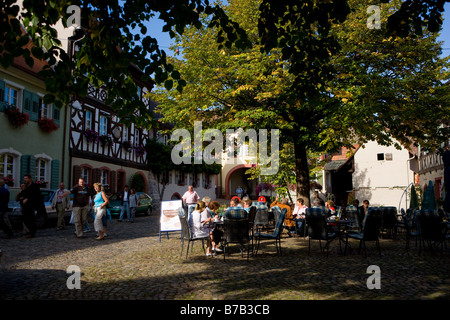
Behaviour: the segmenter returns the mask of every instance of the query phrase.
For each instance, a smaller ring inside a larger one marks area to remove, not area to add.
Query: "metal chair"
[[[361,232],[361,224],[359,220],[358,212],[358,208],[352,205],[346,207],[346,218],[349,220],[353,220],[356,222],[350,225],[349,226],[349,230],[347,230],[351,233],[357,232]]]
[[[209,235],[201,237],[194,237],[189,226],[186,215],[179,215],[182,231],[182,235],[181,240],[182,242],[180,256],[182,255],[183,251],[184,241],[188,241],[187,249],[186,254],[186,258],[188,257],[189,249],[190,244],[192,243],[191,248],[191,252],[192,250],[194,241],[201,240],[202,242],[202,247],[204,252],[206,252],[205,249],[204,241],[209,239]]]
[[[259,232],[255,234],[255,238],[257,241],[255,256],[256,256],[258,251],[261,240],[275,240],[275,244],[277,252],[281,255],[281,236],[283,227],[283,223],[287,210],[286,208],[283,208],[280,213],[277,222],[275,226],[274,231],[272,234],[264,233]]]
[[[269,223],[269,219],[268,208],[266,205],[255,204],[256,209],[256,213],[254,221],[254,225],[258,231],[264,227],[267,227]]]
[[[365,257],[367,257],[365,242],[368,241],[375,241],[377,250],[381,257],[381,252],[379,242],[379,238],[382,218],[381,214],[381,210],[378,208],[370,207],[363,221],[362,227],[362,231],[353,233],[347,233],[347,244],[348,242],[348,238],[352,238],[360,240],[359,253],[361,250],[361,246],[365,247],[364,248]],[[345,251],[347,247],[346,245]]]
[[[309,237],[308,246],[308,254],[310,254],[311,246],[311,240],[319,240],[319,242],[321,253],[325,248],[327,249],[326,253],[328,258],[329,245],[335,238],[337,233],[328,232],[327,218],[328,210],[324,207],[314,207],[312,208],[307,208],[305,218],[308,230],[308,239]],[[322,247],[322,240],[327,242],[326,243],[323,249]]]
[[[381,233],[382,235],[384,231],[385,233],[393,238],[396,236],[397,230],[397,208],[395,207],[380,207],[382,217],[381,228]]]
[[[243,249],[247,246],[247,259],[248,261],[250,249],[249,248],[250,241],[249,230],[249,219],[248,218],[244,219],[224,219],[224,235],[223,246],[224,250],[223,255],[225,261],[226,253],[227,251],[229,255],[229,243],[238,243],[241,247],[241,254],[243,257]]]
[[[401,210],[402,220],[403,218],[403,224],[406,230],[406,251],[410,250],[409,249],[409,243],[411,238],[415,238],[416,240],[416,248],[417,246],[417,239],[419,238],[420,234],[420,229],[418,224],[417,219],[412,209],[407,209],[406,214],[403,208]]]
[[[420,233],[422,244],[424,246],[426,241],[428,243],[428,247],[432,250],[432,241],[435,246],[440,245],[441,247],[441,255],[443,252],[443,246],[447,244],[445,241],[450,239],[450,235],[447,232],[447,227],[444,223],[442,219],[439,215],[436,210],[421,209],[418,213],[418,219],[420,227]]]

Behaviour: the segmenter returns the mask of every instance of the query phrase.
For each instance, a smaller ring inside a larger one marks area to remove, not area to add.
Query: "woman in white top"
[[[211,257],[211,242],[209,236],[211,232],[211,228],[209,226],[209,222],[211,222],[211,216],[206,208],[205,202],[199,201],[196,206],[194,211],[190,214],[189,221],[191,231],[194,237],[199,237],[208,236],[207,243],[206,255]]]

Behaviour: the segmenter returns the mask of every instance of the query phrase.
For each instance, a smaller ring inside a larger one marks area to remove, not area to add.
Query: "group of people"
[[[72,214],[72,221],[75,226],[75,234],[77,238],[85,238],[84,232],[88,223],[88,214],[93,208],[94,228],[96,232],[96,240],[103,240],[107,235],[107,221],[112,218],[107,208],[109,200],[101,183],[94,183],[95,194],[92,198],[83,178],[78,178],[78,184],[69,190],[65,188],[65,184],[61,182],[52,201],[52,208],[56,210],[57,219],[56,230],[61,230],[65,229],[65,213],[70,207],[70,195],[73,195]],[[47,214],[39,186],[34,183],[30,174],[24,174],[24,182],[21,186],[21,191],[17,194],[16,199],[20,204],[24,231],[27,238],[35,237],[37,229],[35,210],[39,214]],[[0,224],[7,238],[13,237],[13,229],[8,216],[8,203],[10,200],[10,191],[3,178],[0,178]],[[128,221],[133,222],[137,206],[139,205],[139,200],[134,189],[130,189],[126,185],[123,192],[119,196],[123,203],[122,211],[118,221],[122,221],[124,214],[127,213]]]
[[[17,194],[16,199],[20,204],[21,208],[23,227],[27,238],[31,238],[35,237],[37,228],[35,210],[38,215],[46,215],[46,211],[43,199],[38,185],[34,183],[30,174],[24,174],[24,182],[21,186],[21,191]],[[7,238],[13,237],[13,229],[8,216],[8,204],[10,200],[10,191],[3,178],[0,181],[0,222]]]

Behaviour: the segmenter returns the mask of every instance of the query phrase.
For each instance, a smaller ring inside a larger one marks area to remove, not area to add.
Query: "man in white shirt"
[[[188,188],[188,192],[187,190],[182,197],[183,202],[184,206],[188,208],[188,214],[189,212],[189,207],[195,206],[199,200],[200,198],[196,191],[193,190],[193,186],[191,184]]]

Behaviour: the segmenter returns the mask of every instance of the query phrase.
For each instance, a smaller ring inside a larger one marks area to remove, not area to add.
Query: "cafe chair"
[[[263,228],[268,226],[269,222],[269,218],[268,207],[265,205],[255,204],[256,209],[256,213],[254,221],[254,227],[259,230]]]
[[[356,233],[361,232],[361,224],[359,220],[358,212],[358,208],[352,205],[348,206],[347,205],[345,212],[345,217],[349,220],[353,220],[355,221],[353,224],[349,225],[348,232],[353,233],[358,232]]]
[[[401,212],[404,227],[406,232],[406,246],[405,248],[407,252],[409,249],[409,245],[411,238],[415,238],[416,244],[416,248],[417,246],[418,240],[420,236],[420,229],[418,224],[417,217],[414,213],[413,209],[407,209],[406,213],[402,207]]]
[[[427,244],[429,249],[433,249],[432,242],[434,246],[441,245],[441,255],[443,252],[443,246],[446,245],[446,241],[450,239],[450,234],[447,234],[447,228],[446,224],[439,215],[436,210],[423,209],[418,212],[418,218],[420,229],[420,234],[422,245],[425,246],[425,241]]]
[[[381,257],[381,251],[379,243],[380,229],[382,220],[381,211],[379,208],[371,207],[365,217],[362,224],[362,232],[347,233],[347,238],[346,240],[348,244],[348,238],[356,239],[360,241],[359,248],[359,253],[361,252],[361,248],[363,245],[365,256],[366,258],[367,256],[365,241],[375,241],[377,250]],[[346,245],[345,251],[347,247]]]
[[[382,217],[381,228],[380,233],[381,235],[386,234],[388,237],[393,238],[396,236],[398,223],[397,214],[397,208],[395,207],[390,206],[388,207],[380,207]]]
[[[184,241],[188,242],[186,253],[186,258],[188,257],[189,249],[190,244],[191,246],[191,252],[193,247],[193,243],[198,240],[202,240],[202,246],[204,253],[206,253],[204,241],[209,239],[209,235],[201,237],[194,237],[191,231],[186,215],[179,215],[182,231],[182,235],[181,242],[182,240],[180,256],[183,254]]]
[[[283,224],[284,220],[287,210],[286,208],[283,208],[280,213],[275,226],[273,233],[269,234],[270,233],[265,233],[257,232],[255,235],[255,239],[257,243],[256,245],[255,256],[256,256],[258,251],[261,240],[274,240],[277,252],[281,255],[281,236],[283,228]]]
[[[255,222],[256,214],[257,210],[255,206],[251,206],[249,212],[249,229],[251,244],[252,251],[253,253],[254,243],[254,234],[256,231],[255,229],[256,227],[254,223]]]
[[[224,219],[224,228],[223,249],[224,247],[223,255],[225,260],[226,255],[227,251],[229,256],[229,244],[236,243],[240,245],[241,253],[242,258],[243,256],[243,252],[246,246],[247,256],[247,261],[249,257],[249,246],[250,242],[249,227],[249,219],[247,218],[245,219]]]
[[[311,240],[318,240],[319,242],[321,253],[326,247],[326,254],[328,258],[329,244],[337,237],[336,233],[332,232],[328,232],[327,217],[327,213],[328,209],[321,207],[314,207],[312,208],[307,208],[305,218],[308,230],[308,254],[310,254],[311,248]],[[322,249],[322,241],[325,241],[325,245]]]

